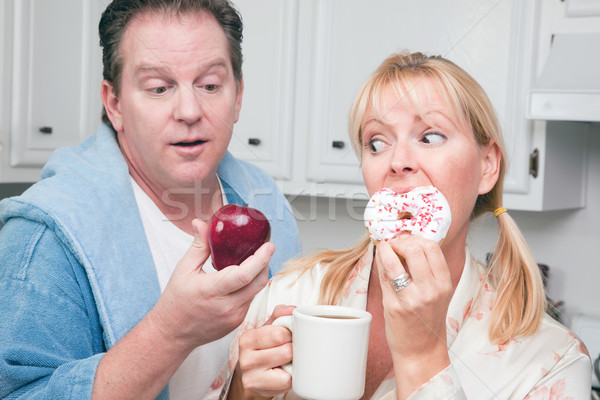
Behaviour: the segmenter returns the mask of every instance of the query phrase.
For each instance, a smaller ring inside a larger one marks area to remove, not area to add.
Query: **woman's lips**
[[[416,188],[418,186],[404,186],[402,187],[391,187],[390,189],[396,193],[398,194],[402,194],[407,193]]]

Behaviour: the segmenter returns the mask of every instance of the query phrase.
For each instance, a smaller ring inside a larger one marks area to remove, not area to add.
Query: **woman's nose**
[[[203,107],[202,100],[193,87],[182,86],[178,92],[174,112],[174,117],[177,121],[181,121],[186,123],[191,124],[197,121],[202,117],[203,111]]]
[[[412,152],[409,148],[396,145],[392,156],[391,165],[391,172],[396,175],[400,175],[414,173],[417,171],[417,165],[414,156]]]

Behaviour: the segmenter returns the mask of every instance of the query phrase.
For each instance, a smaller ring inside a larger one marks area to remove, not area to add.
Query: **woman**
[[[373,315],[368,356],[365,399],[395,398],[399,399],[484,398],[521,399],[589,399],[591,383],[591,363],[584,345],[564,327],[545,315],[545,297],[539,269],[513,220],[502,206],[502,186],[505,170],[505,152],[499,126],[488,98],[480,86],[464,71],[448,60],[416,53],[393,55],[387,59],[364,85],[351,110],[349,125],[351,136],[361,160],[364,180],[370,195],[387,186],[400,194],[418,186],[435,186],[447,198],[452,214],[452,225],[441,245],[420,237],[404,234],[374,246],[367,237],[349,250],[324,252],[298,260],[256,297],[240,331],[239,358],[229,398],[293,397],[290,375],[277,367],[291,360],[291,335],[285,328],[270,325],[275,318],[291,312],[292,307],[275,306],[322,303],[344,305],[365,309]],[[469,222],[485,212],[493,212],[498,219],[499,237],[493,256],[487,266],[474,260],[466,244]],[[407,287],[395,291],[390,281],[405,272],[412,277]],[[230,367],[238,360],[233,354]]]

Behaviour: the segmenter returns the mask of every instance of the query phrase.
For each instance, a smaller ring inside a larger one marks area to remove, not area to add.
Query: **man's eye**
[[[205,90],[209,91],[210,92],[215,91],[217,90],[219,86],[215,84],[208,84],[204,86]]]
[[[446,138],[447,137],[439,132],[427,132],[423,134],[422,138],[422,142],[426,144],[438,144],[443,142]]]
[[[386,145],[384,142],[378,139],[371,139],[367,144],[368,149],[369,149],[372,154],[376,154],[380,152],[385,149]]]
[[[150,91],[154,94],[159,94],[157,95],[163,94],[167,91],[167,87],[161,86],[163,87],[158,87],[150,89]]]

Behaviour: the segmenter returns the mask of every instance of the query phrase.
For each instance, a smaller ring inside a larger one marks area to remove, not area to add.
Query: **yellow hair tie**
[[[501,214],[507,211],[504,207],[498,207],[493,213],[494,217],[498,217]]]

